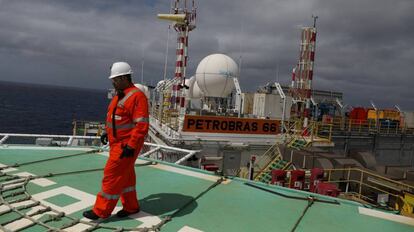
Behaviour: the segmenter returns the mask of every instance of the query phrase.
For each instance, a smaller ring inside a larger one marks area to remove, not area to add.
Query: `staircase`
[[[272,179],[271,172],[273,170],[279,169],[284,170],[288,169],[291,165],[292,164],[288,161],[283,160],[281,156],[279,155],[271,162],[269,164],[255,179],[255,181],[259,181],[267,184],[271,182]]]
[[[288,161],[283,160],[282,154],[279,148],[279,144],[275,144],[269,148],[261,157],[260,160],[257,161],[255,165],[255,170],[259,170],[256,175],[256,172],[254,178],[255,181],[259,181],[265,183],[270,183],[271,179],[271,171],[275,169],[281,169],[285,170],[291,167],[292,166],[290,162]]]
[[[303,138],[294,138],[286,145],[290,148],[296,149],[298,150],[305,149],[303,148],[309,147],[312,142],[307,140]]]

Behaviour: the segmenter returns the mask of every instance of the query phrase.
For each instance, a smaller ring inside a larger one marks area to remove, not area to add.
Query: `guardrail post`
[[[349,190],[350,174],[350,170],[351,172],[350,168],[348,168],[348,172],[347,179],[346,189],[345,192],[347,193]]]
[[[331,176],[331,171],[333,170],[329,170],[328,173],[328,182],[330,182]]]
[[[9,135],[5,135],[0,141],[0,144],[3,144],[9,137]]]
[[[69,137],[67,144],[67,146],[71,146],[71,145],[73,141],[73,136]]]
[[[364,172],[362,170],[361,173],[359,185],[359,198],[361,199],[362,188],[363,176]]]

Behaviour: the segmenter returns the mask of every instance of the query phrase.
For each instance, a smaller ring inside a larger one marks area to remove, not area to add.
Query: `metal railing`
[[[366,120],[346,119],[341,117],[337,117],[332,119],[331,123],[333,127],[333,132],[345,132],[353,134],[372,134],[393,135],[406,134],[410,135],[414,135],[414,128],[410,128],[405,125],[401,125],[399,121],[385,120],[376,121],[374,120]]]
[[[257,160],[254,165],[254,170],[258,170],[254,172],[254,179],[255,179],[262,174],[273,161],[278,157],[280,158],[278,159],[282,159],[281,153],[279,148],[279,144],[275,143],[277,144],[272,145],[264,154],[259,157],[261,158]]]
[[[73,136],[79,136],[96,135],[98,136],[102,134],[105,129],[105,122],[91,121],[79,121],[75,120],[72,122],[73,126]]]
[[[51,141],[50,146],[72,147],[79,146],[79,143],[76,144],[74,143],[75,139],[80,139],[89,140],[90,142],[82,143],[84,144],[80,146],[98,146],[105,150],[109,145],[102,146],[99,136],[82,136],[60,135],[36,134],[26,134],[4,133],[0,133],[0,145],[23,144],[27,144],[36,145],[36,138],[41,138],[58,139],[58,141]],[[144,142],[144,146],[141,150],[140,156],[173,163],[178,164],[183,164],[187,160],[200,151],[198,150],[192,150],[184,149],[168,146],[146,142]],[[5,143],[13,138],[27,138],[25,139],[19,139],[10,143]]]
[[[389,202],[393,203],[405,192],[409,192],[414,193],[414,186],[409,185],[377,174],[363,169],[357,168],[342,168],[340,169],[324,169],[327,183],[328,182],[346,185],[345,186],[344,192],[353,194],[358,198],[367,201],[371,203],[377,202],[378,199],[373,198],[379,193],[386,194],[390,197]]]

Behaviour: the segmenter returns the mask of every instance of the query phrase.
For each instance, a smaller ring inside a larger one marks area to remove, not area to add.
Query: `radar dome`
[[[185,85],[188,86],[188,90],[187,88],[184,88],[184,91],[187,98],[192,98],[192,88],[194,84],[195,80],[195,78],[193,75],[192,77],[185,79]]]
[[[200,98],[204,96],[204,94],[198,85],[196,81],[194,81],[192,87],[190,88],[191,98],[195,99]]]
[[[164,80],[162,80],[158,82],[156,86],[157,90],[158,89],[163,86],[166,81]]]
[[[231,93],[235,86],[234,85],[233,78],[238,78],[238,67],[236,63],[233,59],[226,55],[222,54],[213,54],[204,58],[199,64],[196,70],[196,82],[198,85],[204,96],[211,97],[227,97]]]

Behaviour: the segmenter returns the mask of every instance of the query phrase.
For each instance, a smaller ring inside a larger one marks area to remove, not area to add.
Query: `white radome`
[[[162,80],[158,82],[156,86],[157,89],[161,87],[166,81],[164,80]]]
[[[202,98],[204,95],[203,91],[200,88],[195,80],[197,78],[194,78],[194,81],[192,86],[191,89],[190,94],[191,92],[191,98],[196,99]]]
[[[187,98],[194,99],[200,98],[204,95],[203,94],[201,90],[197,84],[195,76],[193,76],[191,77],[185,81],[186,85],[190,88],[189,89],[185,89],[186,94]]]
[[[196,78],[196,82],[205,97],[226,97],[232,92],[235,87],[234,85],[233,78],[237,78],[239,75],[238,71],[238,67],[236,63],[233,59],[226,55],[222,54],[213,54],[204,58],[199,64],[197,68],[195,76]]]
[[[184,88],[184,92],[186,97],[188,98],[192,98],[192,88],[195,81],[195,77],[193,75],[192,77],[185,79],[185,85],[189,87],[188,89]]]

